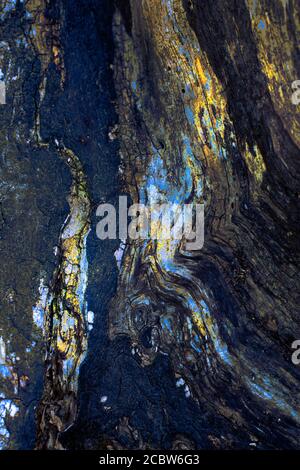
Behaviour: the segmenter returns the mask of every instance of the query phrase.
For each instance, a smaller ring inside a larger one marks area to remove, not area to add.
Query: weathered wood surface
[[[44,331],[46,360],[43,386],[27,395],[36,406],[37,448],[218,448],[299,448],[299,365],[292,364],[292,342],[300,337],[299,304],[299,110],[292,85],[299,77],[299,3],[294,0],[128,0],[112,2],[102,0],[68,1],[29,1],[1,14],[1,28],[4,43],[4,69],[8,78],[8,105],[1,109],[2,179],[14,189],[14,200],[4,193],[1,255],[7,267],[1,278],[1,325],[4,341],[14,338],[10,348],[22,357],[19,369],[11,365],[12,374],[27,375],[29,387],[37,375],[29,364],[18,331],[27,327],[29,341],[34,333],[42,344],[42,331],[32,327],[32,305],[39,305],[37,289],[42,277],[47,288]],[[205,203],[205,244],[200,251],[187,252],[181,242],[131,242],[126,246],[119,271],[114,257],[119,241],[101,242],[96,238],[95,208],[102,201],[116,203],[119,194],[128,194],[133,202]],[[8,446],[25,446],[22,436],[27,406],[18,401],[19,413],[14,417]],[[22,245],[25,267],[15,274],[14,268],[20,258],[20,236],[25,230],[33,245]],[[51,207],[53,222],[43,223],[39,203]],[[38,370],[43,357],[27,352]],[[88,333],[87,312],[94,312],[93,329]],[[22,175],[29,187],[23,195],[18,185]],[[33,219],[21,220],[30,202]],[[18,80],[13,80],[8,61],[18,72]],[[31,433],[34,428],[34,410],[30,411]],[[14,222],[21,228],[11,233]],[[40,228],[32,236],[32,225]],[[55,243],[57,256],[50,254]]]

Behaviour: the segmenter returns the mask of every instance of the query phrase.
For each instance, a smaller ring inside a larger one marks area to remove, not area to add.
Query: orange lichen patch
[[[201,53],[201,57],[197,56],[195,60],[194,67],[201,86],[194,89],[196,97],[194,104],[195,125],[199,135],[204,144],[204,152],[207,157],[210,155],[216,158],[225,157],[226,153],[225,149],[224,140],[225,121],[230,122],[227,112],[227,102],[222,91],[222,87],[210,66],[205,55]],[[203,68],[205,63],[206,69]]]
[[[196,328],[200,334],[204,337],[208,334],[208,330],[211,329],[212,323],[211,319],[209,319],[209,321],[204,322],[204,321],[198,310],[194,310],[193,312],[192,310],[192,316],[193,322],[196,327]]]
[[[263,176],[266,170],[265,162],[264,161],[261,153],[259,149],[255,144],[255,146],[252,152],[250,152],[248,144],[246,142],[246,148],[243,154],[248,168],[250,172],[253,176],[258,184],[262,183]]]
[[[78,247],[78,239],[75,237],[71,237],[66,239],[62,242],[63,251],[63,255],[65,259],[64,263],[65,265],[72,264],[72,265],[78,263],[80,253]]]
[[[197,56],[195,65],[197,72],[197,74],[200,80],[202,86],[205,86],[208,82],[208,77],[205,75],[204,70],[202,67],[199,57],[198,58]]]
[[[61,63],[61,54],[60,50],[57,46],[53,46],[52,50],[53,52],[54,63],[55,63],[58,68],[60,67]]]

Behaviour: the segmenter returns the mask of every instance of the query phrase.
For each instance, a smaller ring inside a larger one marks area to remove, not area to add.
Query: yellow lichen
[[[244,157],[248,168],[251,173],[259,184],[262,182],[263,176],[266,170],[266,167],[261,153],[259,149],[255,144],[253,151],[254,152],[250,152],[248,144],[246,142],[246,148],[244,153]]]

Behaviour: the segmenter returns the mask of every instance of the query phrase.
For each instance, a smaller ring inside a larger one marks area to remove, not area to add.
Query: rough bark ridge
[[[293,340],[300,339],[299,302],[299,233],[298,218],[299,196],[299,106],[292,101],[292,83],[300,77],[298,43],[300,6],[296,0],[129,0],[76,2],[40,1],[17,6],[20,36],[28,22],[24,10],[31,12],[31,23],[40,25],[32,36],[21,64],[22,71],[37,61],[34,86],[22,108],[28,110],[18,135],[12,136],[20,152],[30,152],[55,161],[52,172],[61,167],[66,181],[58,196],[56,217],[68,193],[67,222],[54,225],[48,248],[57,234],[59,258],[53,271],[47,266],[48,287],[45,305],[46,369],[39,405],[37,416],[37,447],[42,448],[144,448],[167,449],[188,448],[248,448],[250,444],[258,449],[299,448],[300,408],[298,389],[300,370],[291,360]],[[115,202],[119,193],[127,194],[131,201],[145,203],[205,203],[205,243],[201,251],[186,251],[184,243],[173,241],[128,241],[125,247],[114,241],[101,242],[95,238],[95,209],[99,201]],[[1,22],[8,35],[11,12],[6,12]],[[122,258],[118,271],[114,254],[117,249]],[[88,311],[95,316],[90,326]],[[26,302],[30,304],[30,292],[26,292]],[[31,154],[27,164],[35,165]],[[34,358],[39,367],[42,358]]]

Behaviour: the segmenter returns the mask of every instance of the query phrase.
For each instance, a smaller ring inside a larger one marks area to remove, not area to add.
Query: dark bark
[[[59,1],[29,1],[1,14],[1,34],[10,47],[4,45],[3,68],[7,75],[8,104],[0,108],[3,188],[13,187],[17,198],[1,192],[2,229],[1,250],[5,272],[1,278],[1,325],[4,341],[14,338],[8,349],[21,357],[20,367],[11,369],[15,374],[28,376],[28,383],[22,392],[36,407],[37,448],[55,449],[178,449],[229,448],[286,449],[299,447],[299,365],[292,364],[292,342],[300,338],[299,306],[299,114],[299,107],[292,98],[292,83],[300,77],[297,37],[299,30],[299,4],[294,0],[204,0],[117,0]],[[186,251],[183,243],[127,242],[119,272],[114,255],[120,241],[100,242],[96,236],[96,208],[101,201],[117,204],[119,194],[127,194],[131,202],[172,201],[205,204],[205,241],[202,250]],[[10,447],[33,447],[34,436],[33,407],[25,418],[26,402],[12,422]],[[44,333],[45,354],[44,382],[41,387],[41,331],[31,324],[32,305],[38,302],[37,286],[43,276],[49,294],[43,306],[46,319]],[[38,336],[37,352],[28,352],[32,365],[28,364],[20,329],[30,342]],[[93,329],[88,333],[87,311],[94,312]],[[29,419],[31,432],[30,444],[22,437]],[[18,81],[8,69],[9,60],[19,72]],[[79,290],[83,289],[88,307],[82,305]],[[74,279],[69,277],[69,268],[79,267]],[[4,379],[6,396],[13,380]],[[23,221],[23,215],[31,206],[31,217]],[[57,245],[57,258],[51,255],[52,246]],[[21,258],[24,268],[15,272]],[[20,183],[29,185],[23,194]],[[25,234],[32,243],[19,239]],[[87,274],[87,285],[80,274]]]

